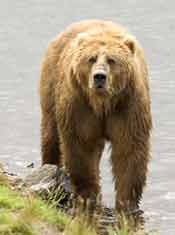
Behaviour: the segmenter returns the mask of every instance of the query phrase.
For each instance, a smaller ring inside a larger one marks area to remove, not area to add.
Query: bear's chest
[[[85,141],[89,141],[94,142],[98,139],[101,138],[103,138],[104,127],[103,126],[102,120],[94,115],[91,111],[87,109],[80,110],[82,111],[77,112],[76,122],[75,129],[76,127],[76,131],[79,137]]]

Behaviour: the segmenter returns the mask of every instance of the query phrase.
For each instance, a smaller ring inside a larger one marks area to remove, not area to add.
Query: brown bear
[[[47,52],[42,63],[40,85],[41,109],[42,113],[41,132],[42,164],[56,164],[60,166],[64,165],[69,174],[77,194],[85,198],[98,195],[100,191],[99,182],[99,164],[105,141],[110,141],[112,147],[111,156],[112,171],[114,179],[116,194],[116,208],[124,210],[131,209],[137,209],[142,195],[143,187],[146,182],[147,166],[149,159],[150,143],[150,132],[152,124],[151,116],[147,66],[146,65],[142,48],[134,37],[121,26],[108,21],[94,20],[86,20],[81,22],[72,24],[53,41],[49,45]]]

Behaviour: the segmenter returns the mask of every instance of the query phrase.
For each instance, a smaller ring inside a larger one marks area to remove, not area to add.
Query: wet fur
[[[149,142],[150,138],[151,122],[150,102],[147,69],[144,59],[143,51],[137,41],[122,27],[106,21],[89,20],[74,24],[69,27],[57,37],[54,41],[50,43],[42,64],[40,84],[41,109],[42,113],[41,130],[42,164],[48,163],[60,165],[65,165],[75,187],[76,192],[86,198],[99,194],[100,190],[99,181],[99,163],[104,146],[105,140],[109,140],[112,146],[111,161],[116,193],[116,208],[121,209],[132,209],[138,207],[142,194],[143,188],[146,182],[147,166],[149,159],[150,146]],[[125,83],[121,80],[111,83],[106,96],[100,96],[91,91],[88,87],[89,79],[87,66],[84,62],[84,56],[91,54],[88,50],[88,44],[93,44],[98,46],[104,40],[107,45],[107,51],[115,51],[116,54],[120,53],[121,62],[126,68],[120,72],[125,73],[126,77]]]

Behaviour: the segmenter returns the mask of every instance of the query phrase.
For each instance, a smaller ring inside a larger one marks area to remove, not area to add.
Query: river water
[[[145,210],[146,227],[157,230],[157,234],[166,235],[175,235],[175,229],[175,130],[175,46],[175,2],[171,0],[167,1],[161,0],[150,1],[140,0],[124,0],[97,1],[87,0],[83,1],[79,0],[74,0],[70,1],[66,0],[61,1],[55,0],[19,0],[17,1],[8,0],[0,2],[0,66],[1,70],[0,87],[0,159],[10,171],[20,174],[25,174],[27,170],[26,166],[33,161],[37,167],[40,163],[39,134],[39,124],[40,116],[38,92],[38,78],[40,62],[48,42],[52,38],[67,25],[75,21],[88,18],[99,18],[111,20],[122,24],[129,28],[141,43],[145,50],[146,58],[148,62],[150,70],[150,80],[154,128],[152,134],[152,158],[149,167],[148,183],[146,187],[141,207]],[[109,152],[105,151],[101,166],[102,186],[105,204],[113,207],[114,199],[114,195],[111,182],[110,167],[108,161]]]

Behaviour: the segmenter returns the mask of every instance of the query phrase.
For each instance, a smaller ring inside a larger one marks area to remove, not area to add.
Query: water
[[[1,69],[0,88],[0,126],[1,130],[0,141],[0,160],[12,171],[21,174],[26,174],[26,167],[29,163],[34,162],[36,166],[40,164],[39,153],[39,125],[40,115],[38,93],[38,77],[41,58],[47,45],[48,41],[67,25],[72,22],[87,18],[100,18],[112,20],[121,23],[130,29],[139,40],[145,49],[146,58],[149,64],[150,70],[150,79],[154,128],[152,135],[152,160],[149,166],[148,184],[145,191],[142,206],[145,211],[146,222],[146,227],[158,229],[158,234],[165,235],[175,235],[175,182],[174,184],[175,173],[174,169],[175,163],[174,152],[175,154],[175,107],[174,103],[175,99],[175,68],[174,64],[175,60],[175,16],[174,12],[175,6],[175,1],[170,1],[166,2],[162,0],[148,1],[142,0],[138,1],[134,0],[112,0],[108,1],[102,0],[70,1],[66,0],[62,1],[52,0],[24,0],[13,1],[7,0],[0,3],[0,65]],[[101,169],[104,198],[106,204],[113,205],[114,195],[111,184],[110,167],[108,163],[108,154],[104,154]]]

